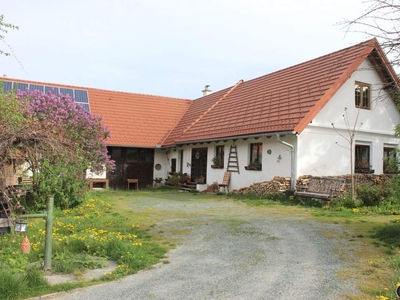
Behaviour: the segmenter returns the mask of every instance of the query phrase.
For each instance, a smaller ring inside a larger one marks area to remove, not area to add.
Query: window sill
[[[369,107],[365,107],[357,106],[356,104],[355,108],[366,110],[371,110],[371,108]]]
[[[355,173],[360,174],[373,174],[375,171],[371,169],[355,169]]]
[[[262,170],[261,166],[245,166],[245,168],[244,166],[245,170],[257,171],[261,171]]]
[[[222,165],[211,165],[211,168],[216,169],[222,169],[225,167]]]

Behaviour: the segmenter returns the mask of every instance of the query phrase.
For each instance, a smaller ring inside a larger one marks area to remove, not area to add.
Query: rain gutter
[[[291,148],[291,184],[290,188],[293,192],[295,190],[296,172],[296,163],[295,148],[293,145],[281,140],[280,138],[280,134],[276,134],[276,135],[278,142],[286,146]]]

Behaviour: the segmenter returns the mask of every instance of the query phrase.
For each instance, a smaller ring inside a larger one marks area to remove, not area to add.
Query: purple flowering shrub
[[[19,99],[27,101],[26,117],[33,123],[38,124],[42,131],[56,139],[58,146],[53,149],[40,149],[40,156],[27,155],[30,168],[34,175],[34,204],[38,208],[45,203],[46,194],[54,194],[57,205],[64,208],[78,204],[86,185],[85,176],[85,170],[89,169],[96,173],[104,171],[104,166],[109,170],[113,169],[115,165],[108,155],[105,142],[111,133],[104,127],[99,116],[95,116],[86,111],[81,105],[75,103],[71,97],[62,95],[56,95],[51,92],[46,94],[36,90],[16,93]]]

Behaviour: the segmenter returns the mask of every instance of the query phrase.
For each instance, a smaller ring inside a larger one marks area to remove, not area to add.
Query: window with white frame
[[[385,174],[389,174],[398,173],[399,171],[399,164],[397,156],[397,148],[393,146],[394,147],[389,146],[385,146],[383,149],[383,170]]]
[[[371,162],[370,153],[370,145],[366,145],[356,144],[355,147],[355,166],[354,164],[355,169],[355,173],[373,173]]]

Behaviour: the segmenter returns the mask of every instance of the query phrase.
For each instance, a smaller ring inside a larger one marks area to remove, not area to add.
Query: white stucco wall
[[[275,136],[269,138],[261,137],[257,140],[252,138],[246,140],[240,139],[236,141],[240,173],[232,172],[229,188],[230,190],[248,186],[256,182],[270,180],[275,176],[290,177],[291,173],[291,149],[284,145],[280,144]],[[215,182],[221,183],[227,167],[230,148],[234,141],[220,142],[206,144],[188,145],[166,149],[156,149],[155,154],[154,164],[160,163],[162,167],[160,171],[154,170],[154,177],[158,177],[167,178],[170,171],[170,162],[172,158],[177,158],[177,171],[179,171],[180,161],[179,152],[183,149],[183,173],[191,174],[191,154],[192,148],[204,147],[208,147],[207,160],[207,184],[211,184]],[[250,150],[250,143],[263,143],[262,164],[262,171],[246,170],[243,168],[249,164]],[[224,169],[211,169],[212,159],[215,155],[217,145],[225,145]],[[281,139],[290,144],[296,144],[296,136],[283,136]],[[267,154],[270,148],[272,154]]]
[[[237,149],[240,173],[232,172],[229,188],[230,190],[248,186],[256,182],[270,180],[275,176],[290,177],[291,152],[290,148],[279,143],[276,137],[267,138],[263,137],[256,139],[248,139],[246,140],[240,139],[235,142]],[[213,142],[209,144],[203,144],[204,147],[208,147],[207,162],[207,184],[211,184],[215,182],[221,183],[227,167],[229,155],[230,147],[233,143],[232,141],[222,142]],[[246,170],[243,168],[249,164],[250,150],[250,143],[263,143],[262,164],[262,171]],[[211,168],[212,163],[212,159],[215,155],[217,145],[225,145],[224,169],[215,169]],[[184,156],[187,160],[184,159],[184,172],[190,173],[190,166],[185,169],[186,162],[191,163],[191,148],[197,146],[185,146]],[[296,142],[295,136],[286,136],[281,139],[291,144]],[[268,149],[271,149],[271,154],[267,154]],[[277,159],[280,155],[281,159]]]
[[[334,123],[340,134],[348,138],[349,133],[346,127],[343,116],[346,107],[350,127],[354,127],[358,115],[358,120],[356,126],[359,130],[355,136],[355,144],[361,144],[370,145],[370,159],[376,174],[383,174],[383,148],[387,146],[393,147],[398,145],[400,140],[394,137],[394,128],[400,121],[400,115],[396,107],[388,94],[382,90],[382,81],[368,60],[366,60],[333,97],[298,137],[298,148],[297,155],[298,175],[308,174],[313,175],[341,175],[350,173],[350,156],[349,143],[333,129],[331,123]],[[372,84],[371,105],[371,110],[355,108],[354,89],[356,81]]]

